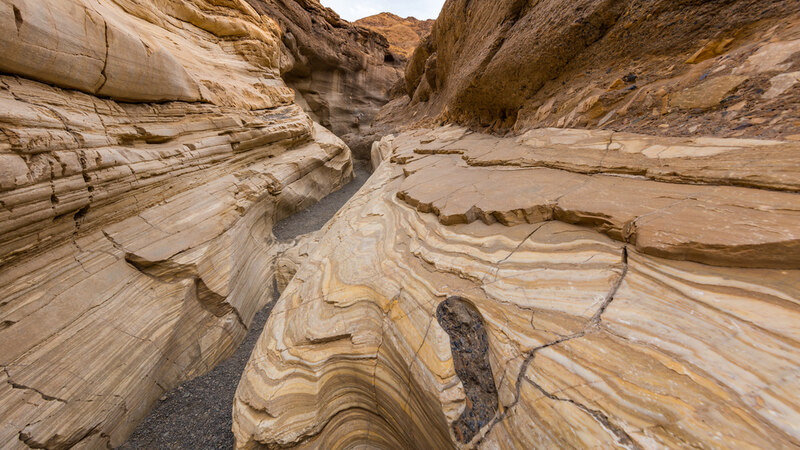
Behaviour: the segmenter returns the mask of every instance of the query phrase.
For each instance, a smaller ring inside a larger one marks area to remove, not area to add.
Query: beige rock
[[[322,232],[313,232],[307,234],[301,235],[289,242],[283,243],[276,258],[275,267],[275,272],[276,286],[279,293],[282,293],[294,277],[298,269],[307,259],[311,251],[318,245]]]
[[[257,311],[271,301],[277,246],[270,229],[276,221],[310,205],[352,179],[351,151],[336,137],[313,121],[292,101],[293,93],[279,78],[279,28],[241,0],[174,1],[33,1],[0,2],[0,19],[3,23],[0,86],[0,413],[0,448],[100,448],[120,446],[164,392],[211,369],[237,349]]]
[[[800,82],[800,71],[778,75],[770,79],[771,87],[764,94],[764,98],[769,99],[773,99],[780,96],[795,85],[796,83]]]
[[[749,78],[745,76],[730,75],[726,75],[710,79],[697,86],[679,92],[670,98],[670,105],[682,109],[691,109],[698,108],[705,109],[717,106],[731,92]]]
[[[734,38],[721,38],[712,40],[707,43],[688,59],[686,61],[687,64],[696,64],[715,57],[724,53],[727,47],[733,42]]]
[[[0,66],[3,71],[63,87],[126,101],[203,100],[222,105],[261,109],[285,105],[292,101],[292,91],[283,84],[278,74],[279,31],[272,20],[259,15],[243,1],[225,2],[210,0],[190,3],[122,0],[116,2],[80,0],[60,1],[3,0],[0,19],[5,30],[17,30],[0,36],[5,50]],[[224,22],[240,27],[239,31],[220,31]],[[262,55],[261,61],[252,57],[255,53]],[[224,41],[217,38],[217,34],[226,35]],[[257,68],[249,63],[255,60]]]
[[[737,72],[755,71],[759,73],[782,70],[789,66],[785,65],[785,61],[800,50],[800,39],[794,39],[785,41],[771,42],[764,45],[756,52],[748,58],[743,66],[737,68]]]
[[[367,185],[337,216],[278,301],[239,384],[234,406],[234,431],[239,449],[263,446],[433,448],[638,448],[683,447],[790,448],[800,440],[799,357],[800,267],[796,245],[800,226],[797,188],[779,192],[757,176],[749,187],[731,187],[742,179],[727,159],[737,154],[758,161],[761,150],[782,149],[769,157],[776,167],[785,167],[797,181],[798,165],[786,162],[799,154],[794,144],[712,139],[683,140],[679,151],[642,153],[653,146],[675,148],[676,140],[584,130],[535,130],[517,139],[478,134],[454,127],[406,132],[381,143],[391,149]],[[671,171],[669,184],[648,173],[651,161],[685,161],[686,165]],[[638,175],[605,173],[605,160],[612,156],[631,170],[638,167]],[[718,174],[716,181],[694,179],[688,162]],[[443,304],[464,303],[461,312],[443,313]],[[539,157],[547,149],[565,161]],[[485,332],[486,351],[476,350]],[[490,162],[474,165],[480,155]]]

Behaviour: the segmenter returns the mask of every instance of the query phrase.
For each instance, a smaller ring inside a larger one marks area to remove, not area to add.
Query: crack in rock
[[[628,245],[622,247],[621,257],[622,271],[610,289],[603,302],[584,329],[574,334],[562,337],[552,342],[539,346],[528,352],[517,376],[515,387],[514,400],[500,412],[496,414],[494,419],[483,434],[473,444],[476,449],[496,425],[504,420],[507,415],[519,402],[521,398],[521,386],[523,381],[530,381],[525,376],[536,355],[539,351],[565,342],[574,339],[584,337],[590,330],[598,327],[602,319],[602,315],[613,301],[616,295],[628,273]],[[612,431],[616,428],[604,414],[605,422],[600,421],[606,429]],[[626,434],[625,435],[630,443],[630,448],[639,448],[635,441]],[[615,433],[620,443],[624,443],[622,439]],[[599,411],[595,411],[599,415],[603,415]],[[595,419],[599,417],[592,414]],[[592,410],[585,408],[587,412]]]

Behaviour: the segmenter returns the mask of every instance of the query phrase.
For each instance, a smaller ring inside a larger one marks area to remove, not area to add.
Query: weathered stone
[[[404,60],[392,52],[387,38],[376,32],[343,20],[333,11],[321,5],[318,0],[246,0],[259,12],[276,20],[283,31],[281,42],[281,73],[287,84],[299,94],[297,101],[314,119],[343,139],[358,158],[369,159],[370,147],[374,139],[362,137],[368,134],[375,114],[388,101],[391,88],[401,77]]]
[[[724,3],[661,0],[644,3],[630,0],[574,1],[569,0],[476,2],[469,0],[447,0],[430,36],[418,46],[405,69],[405,96],[387,105],[377,116],[378,126],[393,132],[411,124],[455,123],[484,130],[525,132],[531,128],[605,128],[663,136],[697,136],[783,138],[796,133],[797,125],[784,118],[800,116],[800,103],[792,96],[777,96],[752,100],[772,88],[770,82],[764,75],[800,71],[797,60],[800,7],[795,3],[772,1],[753,3],[736,1]],[[732,118],[724,109],[747,98],[739,115],[771,123],[769,127],[752,127]]]
[[[390,45],[390,50],[395,54],[405,59],[408,59],[422,39],[426,37],[430,32],[434,22],[432,19],[422,21],[412,17],[402,18],[394,14],[388,13],[381,13],[376,15],[370,16],[357,20],[354,24],[368,28],[385,36]]]
[[[0,448],[106,448],[120,445],[165,391],[214,367],[237,348],[257,311],[271,301],[277,248],[271,233],[272,223],[310,205],[352,178],[351,152],[340,140],[314,122],[292,101],[293,93],[278,76],[279,28],[239,0],[85,2],[81,0],[33,2],[0,0],[0,19],[3,23],[0,86],[0,415]]]
[[[702,109],[710,108],[718,105],[734,90],[740,85],[748,79],[744,76],[729,75],[712,78],[701,84],[692,88],[684,90],[674,95],[670,100],[670,105],[678,108],[685,109],[701,108]]]
[[[795,446],[800,436],[798,333],[800,314],[800,232],[799,149],[794,143],[727,139],[674,139],[586,130],[533,130],[523,136],[502,138],[452,127],[404,132],[374,146],[377,170],[364,189],[339,212],[282,295],[242,377],[234,406],[234,429],[239,449],[259,446],[445,448],[644,448],[702,446],[779,448]],[[774,180],[769,170],[741,172],[762,159],[785,171]]]

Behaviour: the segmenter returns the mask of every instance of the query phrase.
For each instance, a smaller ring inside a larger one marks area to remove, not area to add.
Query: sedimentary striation
[[[388,137],[375,146],[376,174],[325,229],[279,300],[240,382],[234,407],[234,430],[239,448],[294,446],[305,448],[348,448],[363,445],[379,448],[597,448],[722,447],[787,448],[800,445],[800,358],[800,250],[800,147],[792,142],[707,138],[674,138],[573,129],[541,129],[503,138],[449,126]]]
[[[234,405],[234,430],[239,448],[274,447],[327,448],[791,448],[800,446],[800,262],[800,147],[797,142],[800,56],[798,6],[792,2],[480,1],[448,0],[431,33],[414,52],[405,71],[406,95],[396,98],[376,116],[380,127],[399,130],[371,147],[373,178],[314,239],[317,248],[287,254],[287,267],[297,273],[283,293],[241,379]]]
[[[370,29],[352,24],[342,19],[333,11],[321,5],[318,0],[247,0],[256,10],[276,20],[283,32],[280,43],[281,50],[280,69],[285,82],[299,93],[297,100],[314,119],[342,138],[359,158],[369,159],[370,147],[375,138],[363,136],[369,134],[373,118],[380,108],[389,101],[391,88],[401,79],[405,59],[392,51],[386,37]]]
[[[237,347],[257,310],[271,300],[276,247],[271,232],[272,223],[316,201],[352,177],[351,153],[339,139],[311,120],[293,100],[293,93],[280,78],[280,28],[242,1],[2,0],[0,6],[2,52],[0,63],[0,267],[0,446],[6,448],[118,447],[159,397],[182,381],[208,371]]]

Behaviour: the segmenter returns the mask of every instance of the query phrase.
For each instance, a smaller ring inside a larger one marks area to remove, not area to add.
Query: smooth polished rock
[[[791,143],[706,139],[688,141],[577,130],[537,130],[525,136],[502,138],[451,127],[404,132],[375,145],[376,173],[328,226],[279,299],[242,377],[234,404],[234,430],[238,448],[285,446],[304,448],[541,448],[588,447],[611,448],[709,447],[790,448],[800,443],[800,357],[800,262],[794,247],[800,230],[798,190],[775,180],[798,180],[797,147]],[[736,172],[735,158],[760,159],[765,151],[786,178]],[[648,168],[676,163],[668,183]],[[713,177],[699,181],[692,167],[708,167]],[[481,350],[480,330],[486,330],[487,350]],[[554,145],[565,160],[552,159]],[[472,165],[481,154],[492,160]],[[488,366],[474,352],[488,356]]]
[[[241,0],[157,1],[4,1],[0,1],[0,21],[3,25],[0,85],[0,418],[0,448],[110,448],[120,446],[166,390],[208,371],[232,353],[243,339],[256,312],[271,301],[278,247],[271,231],[273,223],[312,204],[352,179],[351,152],[339,138],[315,123],[293,101],[293,93],[279,77],[280,31],[276,24]]]

